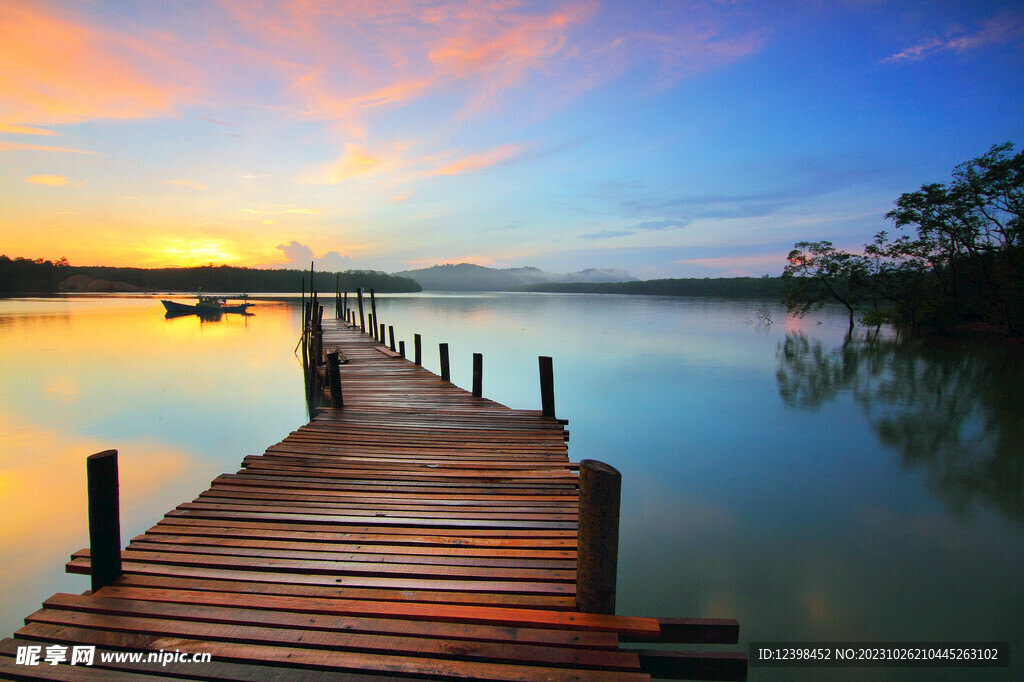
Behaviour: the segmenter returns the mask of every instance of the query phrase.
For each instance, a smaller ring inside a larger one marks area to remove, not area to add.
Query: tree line
[[[746,298],[780,300],[783,290],[783,283],[780,277],[758,277],[656,279],[652,280],[606,283],[581,282],[532,284],[514,288],[519,291],[526,291],[560,293],[596,293],[675,296]]]
[[[11,258],[0,254],[0,294],[53,293],[61,291],[61,283],[76,275],[83,275],[93,279],[126,283],[147,291],[167,290],[253,293],[298,292],[304,287],[309,290],[310,272],[291,269],[283,270],[255,269],[222,265],[181,268],[162,268],[150,269],[95,266],[71,266],[64,257],[55,262],[41,259]],[[318,292],[334,292],[336,285],[343,291],[353,291],[358,287],[384,293],[418,292],[422,289],[413,279],[375,271],[351,270],[344,272],[314,272],[314,285]]]
[[[860,254],[839,250],[830,241],[796,242],[783,272],[788,309],[800,315],[820,307],[827,302],[837,302],[846,308],[852,330],[857,312],[863,325],[874,326],[889,323],[910,332],[947,333],[958,328],[983,326],[1020,336],[1024,329],[1024,152],[1014,154],[1012,142],[992,146],[988,153],[955,166],[950,184],[932,183],[900,196],[886,218],[892,220],[899,233],[879,232]]]

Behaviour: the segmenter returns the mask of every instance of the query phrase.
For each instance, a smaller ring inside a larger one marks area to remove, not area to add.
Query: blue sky
[[[778,274],[794,241],[824,239],[853,250],[890,225],[883,218],[899,194],[948,177],[954,166],[1008,140],[1018,142],[1024,125],[1024,10],[1013,2],[743,2],[515,2],[332,2],[316,0],[118,2],[14,0],[0,8],[0,250],[11,256],[68,258],[73,264],[307,266],[311,257],[324,269],[372,268],[389,271],[463,261],[498,267],[532,265],[555,271],[618,266],[641,278]]]

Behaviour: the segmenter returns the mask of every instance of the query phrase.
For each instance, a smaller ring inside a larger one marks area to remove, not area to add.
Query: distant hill
[[[600,283],[634,281],[634,277],[624,270],[592,268],[572,273],[556,273],[546,272],[534,267],[496,269],[465,263],[433,266],[428,268],[398,272],[395,276],[412,278],[425,290],[456,291],[504,291],[527,285],[545,283]]]
[[[519,290],[557,293],[591,293],[678,296],[781,299],[784,291],[784,280],[780,277],[763,276],[758,278],[748,277],[714,278],[665,279],[612,283],[552,283],[525,285]]]

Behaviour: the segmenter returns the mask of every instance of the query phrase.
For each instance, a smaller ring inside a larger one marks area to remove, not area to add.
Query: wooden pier
[[[651,676],[684,679],[746,679],[746,656],[739,652],[644,650],[631,643],[736,644],[739,624],[730,620],[643,618],[577,611],[578,467],[568,460],[564,423],[541,411],[511,409],[452,385],[362,332],[354,319],[322,321],[322,335],[309,351],[318,360],[331,355],[324,381],[338,407],[320,409],[313,420],[259,455],[246,457],[239,472],[219,476],[207,491],[176,508],[120,552],[120,574],[84,594],[55,594],[25,620],[25,626],[0,643],[0,678],[72,680],[112,679],[293,680],[462,679],[483,680],[644,680]],[[210,663],[101,661],[102,651],[209,653]],[[85,575],[93,572],[89,549],[73,553],[67,570]],[[96,646],[93,664],[69,664],[75,646]],[[44,658],[61,647],[68,647],[61,664],[51,665]],[[24,661],[25,647],[37,647],[38,663]]]

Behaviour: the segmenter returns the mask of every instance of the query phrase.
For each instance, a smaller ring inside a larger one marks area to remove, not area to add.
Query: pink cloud
[[[959,53],[991,45],[1016,43],[1020,44],[1024,39],[1024,20],[1019,13],[1007,12],[983,22],[980,28],[969,32],[956,32],[943,37],[929,37],[884,59],[880,63],[888,63],[908,61],[919,61],[938,53],[950,51]]]
[[[8,122],[74,123],[95,118],[131,119],[175,114],[177,105],[187,97],[189,89],[181,84],[189,76],[189,70],[172,57],[175,42],[167,36],[156,34],[130,35],[88,25],[66,11],[28,0],[23,2],[5,4],[0,29],[0,61],[5,65],[0,74],[0,105]]]
[[[504,145],[486,152],[468,155],[452,163],[448,164],[433,171],[432,175],[458,175],[471,172],[475,172],[510,160],[520,155],[524,149],[519,145]]]

